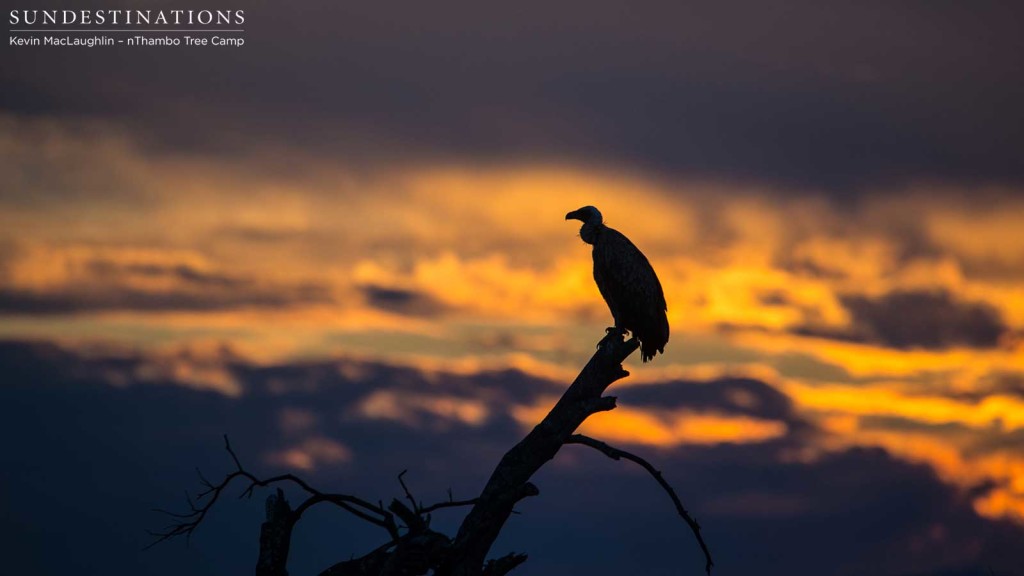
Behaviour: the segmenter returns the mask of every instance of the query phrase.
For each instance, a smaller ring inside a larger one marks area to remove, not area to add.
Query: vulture
[[[591,205],[565,214],[565,220],[575,219],[583,222],[579,235],[584,242],[592,245],[593,273],[596,284],[614,319],[614,328],[609,328],[608,332],[621,334],[630,333],[640,341],[642,362],[650,361],[658,352],[664,352],[664,347],[669,338],[669,326],[666,313],[667,307],[662,287],[652,266],[642,252],[625,236],[616,230],[604,225],[600,211]]]

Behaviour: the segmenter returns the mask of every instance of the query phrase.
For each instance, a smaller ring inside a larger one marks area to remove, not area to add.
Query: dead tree
[[[152,533],[156,540],[151,545],[179,536],[189,538],[227,487],[237,479],[247,483],[240,496],[250,497],[256,488],[291,483],[309,496],[292,510],[279,487],[267,500],[267,518],[262,527],[256,576],[285,576],[292,528],[306,510],[321,503],[332,504],[385,531],[388,538],[380,547],[358,558],[338,563],[321,572],[320,576],[379,576],[424,574],[430,571],[440,576],[502,576],[524,562],[528,556],[514,552],[488,561],[490,549],[518,501],[540,493],[529,479],[567,443],[592,447],[614,460],[627,459],[646,469],[671,498],[677,512],[691,529],[705,557],[705,570],[709,575],[714,562],[697,524],[658,470],[645,459],[574,431],[593,413],[615,409],[616,397],[603,395],[610,384],[628,375],[621,363],[640,346],[636,339],[626,340],[614,331],[601,342],[597,351],[545,418],[503,456],[477,499],[459,500],[452,499],[425,506],[414,498],[400,473],[398,478],[408,505],[396,497],[386,508],[382,502],[372,503],[352,495],[320,492],[295,475],[287,474],[261,479],[245,470],[225,436],[225,447],[237,468],[215,485],[199,474],[203,489],[194,500],[188,497],[189,510],[183,514],[159,510],[175,519],[165,530]],[[472,506],[454,538],[430,529],[431,513],[442,508]]]

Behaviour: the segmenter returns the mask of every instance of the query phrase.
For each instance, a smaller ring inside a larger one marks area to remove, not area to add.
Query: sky
[[[213,479],[232,470],[221,436],[227,433],[246,466],[266,475],[292,470],[323,489],[385,500],[402,495],[398,472],[424,502],[475,497],[501,455],[541,419],[592,353],[612,319],[592,280],[590,254],[566,212],[591,204],[646,253],[664,285],[672,333],[663,356],[625,362],[631,375],[609,388],[620,406],[585,422],[582,432],[642,455],[660,468],[703,527],[719,574],[1013,575],[1024,562],[1024,168],[1024,11],[1009,2],[514,2],[351,3],[304,1],[231,3],[246,12],[244,47],[104,48],[3,47],[0,81],[0,423],[6,457],[0,476],[0,535],[19,574],[224,574],[252,569],[265,496],[221,502],[192,539],[141,550],[168,520],[150,509],[184,507],[183,491],[199,489],[196,466]],[[534,478],[542,494],[520,504],[491,553],[527,552],[522,574],[696,574],[704,568],[699,549],[651,477],[578,446],[568,446]],[[304,516],[293,538],[290,573],[309,574],[380,545],[386,534],[331,509]],[[454,533],[463,511],[437,512],[437,526]],[[164,8],[210,7],[200,3],[158,2]]]

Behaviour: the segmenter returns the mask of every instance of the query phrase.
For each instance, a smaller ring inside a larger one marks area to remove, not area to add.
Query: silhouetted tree
[[[596,352],[546,417],[503,456],[477,499],[459,501],[452,499],[425,506],[414,498],[400,473],[398,479],[408,504],[397,498],[385,507],[351,495],[321,492],[291,473],[260,479],[243,467],[225,435],[225,447],[237,468],[215,484],[198,474],[204,489],[188,501],[189,509],[185,514],[159,510],[175,519],[166,530],[153,533],[153,545],[178,536],[190,537],[227,487],[237,480],[247,483],[242,496],[251,496],[256,488],[292,483],[309,495],[293,509],[279,487],[267,498],[266,519],[262,526],[256,576],[285,576],[292,529],[307,509],[322,503],[332,504],[387,532],[383,545],[358,558],[337,563],[323,571],[319,576],[369,576],[433,574],[444,576],[502,576],[527,560],[526,554],[514,553],[488,560],[487,555],[517,502],[540,493],[529,479],[567,443],[593,447],[614,460],[629,460],[646,469],[669,495],[679,515],[689,525],[705,557],[705,570],[709,575],[714,562],[697,525],[659,471],[642,457],[574,432],[591,414],[616,408],[616,397],[603,395],[610,384],[628,375],[621,363],[640,346],[635,338],[627,341],[616,330],[603,339]],[[430,514],[438,509],[464,506],[471,507],[454,538],[430,529]]]

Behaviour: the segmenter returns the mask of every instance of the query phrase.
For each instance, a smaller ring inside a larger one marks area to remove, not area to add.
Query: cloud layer
[[[19,571],[65,572],[73,562],[102,562],[109,573],[221,573],[253,555],[262,502],[225,499],[187,548],[175,541],[149,552],[137,552],[147,540],[142,529],[164,520],[144,510],[181,503],[180,489],[196,486],[195,464],[211,479],[231,468],[219,438],[226,431],[247,467],[270,475],[278,470],[300,471],[313,484],[377,500],[401,493],[394,475],[405,468],[412,490],[425,501],[446,499],[449,486],[459,498],[478,490],[503,452],[533,424],[517,414],[560,389],[558,383],[512,370],[456,374],[347,359],[255,365],[224,352],[178,354],[178,363],[218,367],[238,385],[236,396],[200,390],[171,372],[144,378],[144,367],[168,360],[128,351],[75,352],[48,344],[0,343],[0,361],[9,377],[2,393],[3,433],[26,437],[9,451],[10,473],[2,474],[6,510],[0,533],[18,533],[21,543],[8,562]],[[827,574],[845,574],[870,569],[878,574],[967,573],[988,567],[1004,571],[1019,563],[1020,525],[980,515],[970,500],[994,493],[1002,484],[992,478],[969,489],[942,482],[928,465],[910,464],[879,449],[828,443],[838,431],[806,421],[800,400],[762,381],[736,378],[669,382],[620,389],[620,408],[605,416],[684,423],[678,442],[665,443],[645,427],[629,428],[632,437],[619,437],[610,421],[596,421],[589,432],[647,456],[659,466],[701,521],[721,571],[740,573],[753,569],[782,574],[810,566]],[[584,448],[568,446],[536,479],[542,495],[521,505],[496,548],[527,551],[536,574],[555,574],[574,564],[596,574],[616,574],[635,566],[655,574],[701,563],[700,553],[650,479]],[[306,516],[296,532],[290,571],[309,574],[343,557],[373,549],[385,535],[359,522],[324,513]],[[49,538],[48,529],[58,518],[80,538]],[[450,530],[458,523],[458,512],[437,513],[437,527]],[[79,471],[74,492],[59,489],[69,469]],[[770,435],[751,422],[775,423]]]
[[[1018,566],[1024,502],[1024,186],[1020,10],[1006,5],[748,3],[699,6],[665,2],[521,2],[498,6],[461,1],[403,6],[301,0],[286,7],[245,1],[247,46],[230,50],[9,50],[0,73],[0,339],[0,432],[13,440],[0,480],[6,498],[0,536],[15,543],[16,564],[22,573],[66,573],[90,562],[112,573],[234,574],[240,558],[252,558],[261,506],[241,506],[210,522],[205,547],[137,555],[148,508],[178,499],[193,464],[220,470],[219,433],[229,431],[254,467],[302,471],[321,482],[383,499],[404,467],[424,494],[474,494],[504,450],[544,413],[602,336],[610,317],[592,281],[589,250],[562,214],[591,203],[648,254],[665,287],[673,333],[665,354],[617,386],[621,407],[588,421],[586,432],[654,456],[704,522],[723,571],[838,574],[969,574]],[[567,449],[540,477],[545,501],[527,502],[499,545],[531,552],[531,573],[663,573],[688,562],[677,523],[636,475],[596,455]],[[356,554],[380,543],[358,525],[315,516],[297,543],[295,573],[312,572],[338,559],[338,539]]]
[[[1016,153],[1022,146],[1018,101],[1023,97],[1018,55],[1023,51],[1014,7],[997,3],[966,7],[796,3],[785,10],[759,3],[683,5],[656,0],[633,3],[627,8],[612,2],[526,2],[487,11],[465,0],[430,6],[341,6],[321,0],[305,0],[285,8],[258,1],[246,6],[248,42],[243,50],[118,51],[115,66],[104,53],[56,51],[13,56],[0,77],[6,87],[0,106],[21,115],[110,116],[146,137],[147,148],[198,149],[223,158],[248,148],[263,147],[278,151],[298,147],[322,156],[367,162],[469,159],[476,161],[547,159],[712,178],[823,188],[837,195],[853,195],[866,185],[897,185],[922,178],[972,182],[1020,183],[1023,174]]]

